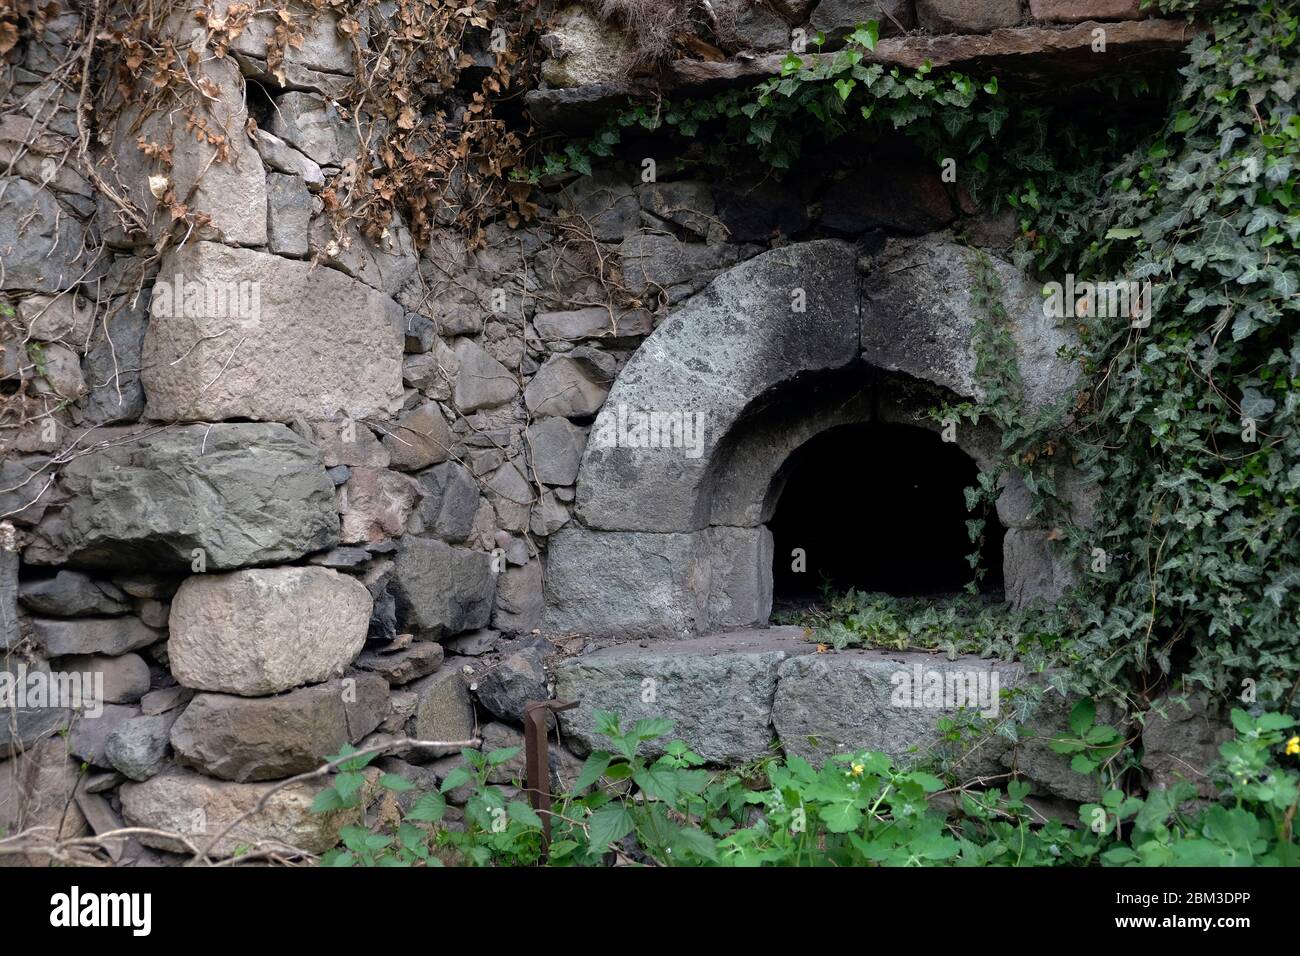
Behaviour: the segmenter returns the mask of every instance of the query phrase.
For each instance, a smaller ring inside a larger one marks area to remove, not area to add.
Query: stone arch
[[[578,473],[576,521],[551,538],[545,586],[547,629],[604,636],[670,637],[765,623],[771,607],[771,536],[763,523],[770,515],[772,489],[792,451],[823,430],[845,422],[893,420],[938,427],[921,414],[940,399],[977,398],[971,296],[978,252],[941,236],[891,242],[877,258],[861,258],[855,246],[833,239],[798,243],[765,252],[719,275],[706,290],[683,304],[637,351],[616,380],[596,421]],[[988,260],[1001,280],[1029,408],[1066,399],[1077,374],[1058,353],[1068,333],[1045,318],[1032,285],[1007,262]],[[1014,603],[1061,588],[1067,574],[1053,563],[1044,532],[1021,526],[1015,488],[1007,488],[997,509],[1009,531],[1004,569]],[[990,463],[999,437],[986,425],[958,429],[958,445],[983,468]],[[661,413],[657,424],[703,424],[703,435],[663,428],[669,446],[642,447],[650,412]]]

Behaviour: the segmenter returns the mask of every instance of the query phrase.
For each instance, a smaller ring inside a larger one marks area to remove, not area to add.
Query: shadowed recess
[[[968,536],[967,521],[980,518],[980,512],[967,512],[964,489],[977,483],[977,466],[966,454],[931,431],[906,424],[863,423],[833,427],[800,447],[783,468],[784,482],[770,526],[775,539],[774,596],[777,603],[807,603],[827,585],[838,592],[852,588],[901,596],[941,596],[961,591],[975,576],[968,557],[975,549]],[[980,592],[999,599],[1002,594],[1002,528],[992,513],[985,522],[982,562],[986,570]],[[795,548],[806,554],[806,570],[793,570]]]

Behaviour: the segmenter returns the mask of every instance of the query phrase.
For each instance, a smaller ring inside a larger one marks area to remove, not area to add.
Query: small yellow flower
[[[1300,755],[1300,736],[1294,736],[1286,742],[1285,751],[1286,755]]]
[[[850,772],[852,776],[857,777],[862,775],[865,771],[865,764],[855,762],[850,765]]]
[[[816,652],[820,654],[827,653],[830,649],[830,645],[823,643],[818,643],[816,648]]]

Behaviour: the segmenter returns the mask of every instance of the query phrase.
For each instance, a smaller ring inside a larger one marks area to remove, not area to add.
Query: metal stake
[[[543,850],[548,853],[551,839],[551,799],[549,773],[549,746],[547,722],[547,713],[556,713],[573,709],[579,705],[579,701],[531,700],[525,703],[523,714],[525,733],[526,770],[530,803],[542,819],[543,829]]]

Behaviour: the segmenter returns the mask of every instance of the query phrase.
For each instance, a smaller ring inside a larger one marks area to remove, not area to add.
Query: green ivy
[[[1083,466],[1106,493],[1101,497],[1095,544],[1117,557],[1092,590],[1089,626],[1079,638],[1090,673],[1107,682],[1126,671],[1168,673],[1181,661],[1185,679],[1226,695],[1240,693],[1248,679],[1261,702],[1284,707],[1292,703],[1300,671],[1300,381],[1300,209],[1297,14],[1293,4],[1233,2],[1216,12],[1212,31],[1193,40],[1181,95],[1156,138],[1116,166],[1074,270],[1080,274],[1153,281],[1157,292],[1150,328],[1099,318],[1082,320],[1091,403],[1076,432]]]

